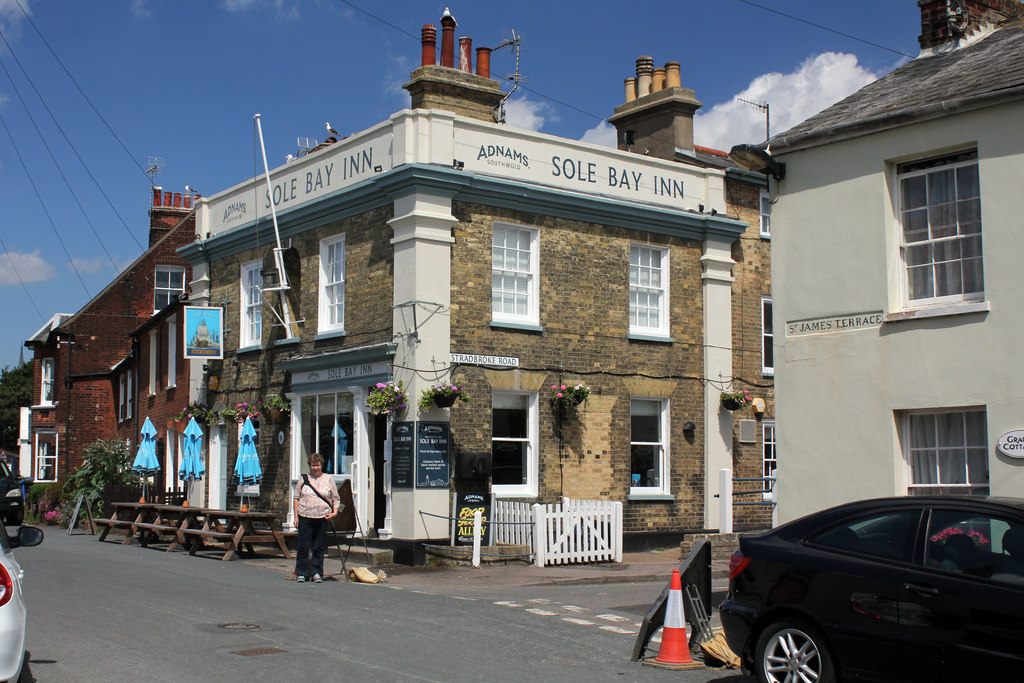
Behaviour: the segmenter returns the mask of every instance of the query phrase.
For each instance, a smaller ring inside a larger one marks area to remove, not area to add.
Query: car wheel
[[[816,630],[799,621],[781,621],[770,625],[761,633],[756,646],[754,662],[755,675],[760,683],[835,683],[836,674],[832,659],[821,637]]]

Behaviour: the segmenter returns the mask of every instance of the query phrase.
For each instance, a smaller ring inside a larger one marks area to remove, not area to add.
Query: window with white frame
[[[900,250],[904,274],[905,301],[909,305],[932,304],[981,299],[984,295],[980,188],[977,150],[970,150],[933,158],[898,164],[897,168],[899,195]]]
[[[41,363],[40,402],[41,405],[52,405],[54,400],[54,374],[55,362],[53,358],[44,358]]]
[[[262,295],[260,290],[262,261],[253,261],[242,265],[241,269],[240,316],[240,329],[239,344],[240,348],[252,346],[257,346],[261,343],[262,329]]]
[[[176,349],[177,335],[176,316],[169,316],[167,323],[167,346],[168,350],[167,359],[167,387],[171,388],[176,386]]]
[[[36,464],[35,481],[57,481],[57,448],[59,436],[55,433],[39,433],[36,437]]]
[[[185,290],[185,268],[181,266],[157,265],[155,270],[154,283],[154,311],[158,312],[178,299],[179,295],[183,294]]]
[[[774,499],[775,482],[767,480],[776,476],[777,462],[776,446],[775,421],[767,419],[762,421],[762,475],[765,479],[764,490],[767,492],[763,494],[763,499]]]
[[[904,438],[904,452],[908,468],[908,494],[915,495],[946,494],[952,493],[985,495],[989,493],[989,479],[986,412],[982,409],[942,412],[908,412],[903,416]]]
[[[318,327],[319,332],[340,331],[344,329],[345,319],[345,236],[341,235],[320,241],[319,306]]]
[[[149,347],[149,371],[148,394],[152,396],[156,394],[157,384],[158,339],[156,330],[151,330],[148,335]]]
[[[629,293],[629,313],[630,333],[639,334],[653,334],[667,336],[669,332],[668,321],[668,293],[669,289],[668,250],[644,245],[631,245],[630,252]]]
[[[503,224],[494,224],[492,231],[492,317],[494,321],[538,325],[539,321],[538,284],[539,230]]]
[[[132,418],[132,400],[133,402],[132,376],[131,371],[122,373],[119,379],[119,403],[118,414],[120,422]]]
[[[632,398],[630,402],[631,433],[630,452],[630,469],[631,473],[630,494],[669,494],[668,465],[669,461],[668,428],[668,403],[667,399],[647,398]]]
[[[774,375],[774,367],[773,344],[774,340],[773,331],[772,302],[771,297],[762,297],[761,302],[761,327],[762,331],[761,335],[762,347],[762,375]]]
[[[536,496],[538,492],[538,402],[537,393],[494,391],[492,395],[492,493],[502,496]]]
[[[762,188],[759,193],[759,232],[761,237],[770,237],[770,229],[771,205],[769,192]]]

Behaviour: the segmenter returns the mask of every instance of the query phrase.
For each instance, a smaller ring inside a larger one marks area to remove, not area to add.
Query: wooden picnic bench
[[[110,504],[114,512],[110,518],[95,519],[94,523],[103,528],[99,540],[103,542],[112,529],[123,530],[125,534],[122,544],[127,544],[136,536],[143,547],[155,542],[168,542],[167,552],[186,546],[193,556],[208,543],[217,545],[225,551],[222,560],[226,561],[241,553],[254,553],[254,544],[276,544],[286,559],[292,557],[274,514],[263,512],[249,512],[145,503],[115,502]]]

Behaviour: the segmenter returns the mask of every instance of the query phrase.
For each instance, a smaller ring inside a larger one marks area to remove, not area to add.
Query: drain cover
[[[261,628],[262,625],[250,623],[239,623],[231,623],[219,624],[217,628],[232,630],[252,630]]]
[[[231,653],[242,656],[254,656],[270,654],[283,653],[288,651],[274,647],[265,647],[263,648],[257,648],[248,650],[236,651]]]

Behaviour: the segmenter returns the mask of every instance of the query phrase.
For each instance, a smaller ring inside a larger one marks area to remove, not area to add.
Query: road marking
[[[542,616],[557,616],[557,613],[542,609],[538,608],[527,608],[526,611],[535,614]]]
[[[476,601],[477,599],[475,598],[463,596],[451,596],[458,600],[472,601]]]
[[[550,604],[551,601],[548,599],[530,599],[526,602],[529,602],[539,604]]]
[[[610,631],[616,633],[631,635],[635,635],[640,631],[637,629],[632,630],[621,628],[617,626],[606,625],[598,627],[602,630]]]
[[[616,622],[629,621],[629,617],[619,615],[611,614],[600,614],[596,617],[604,620]]]
[[[569,611],[574,612],[585,612],[589,611],[588,609],[583,607],[571,605],[563,605],[563,608]]]
[[[514,607],[524,607],[520,604],[512,601],[497,601],[492,604],[501,606]]]
[[[576,624],[590,626],[595,625],[594,622],[582,619],[567,617],[562,617],[562,620],[565,621]]]

